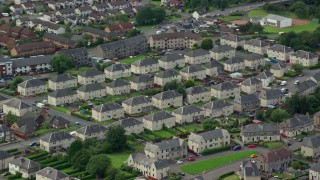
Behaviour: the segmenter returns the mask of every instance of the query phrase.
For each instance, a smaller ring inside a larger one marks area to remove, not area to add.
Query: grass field
[[[145,58],[145,56],[143,55],[138,55],[136,56],[132,57],[134,58],[126,58],[119,61],[126,64],[130,64],[134,62]]]
[[[67,70],[66,74],[67,73],[68,73],[74,76],[75,76],[81,73],[81,72],[88,71],[86,70],[90,69],[90,67],[81,67],[78,69],[73,69]]]
[[[131,153],[127,153],[125,152],[123,153],[117,153],[107,154],[107,155],[111,160],[112,166],[116,168],[120,168],[123,163],[124,165],[124,163],[128,158],[130,154]]]
[[[298,25],[290,27],[283,28],[279,28],[268,26],[264,26],[264,31],[270,33],[271,33],[288,32],[293,31],[297,33],[305,31],[309,31],[309,32],[313,31],[318,27],[320,27],[320,24],[318,23],[310,22],[312,23],[302,25]]]
[[[259,8],[258,9],[254,9],[249,11],[248,13],[248,17],[251,18],[255,17],[259,17],[261,18],[267,16],[269,14],[274,14],[283,16],[291,18],[297,18],[297,16],[293,13],[289,12],[277,13],[269,13]]]
[[[53,109],[61,112],[66,113],[68,112],[68,109],[63,107],[53,106],[49,106],[49,109]]]
[[[227,16],[223,17],[219,17],[219,19],[226,21],[230,21],[237,20],[241,19],[243,16]]]
[[[229,154],[212,158],[211,159],[203,160],[196,162],[188,164],[181,166],[181,170],[186,173],[189,174],[194,175],[204,172],[202,171],[206,171],[225,165],[229,163],[235,162],[248,157],[252,154],[256,154],[259,152],[254,150],[253,150],[250,150],[246,151],[234,152],[233,154]]]
[[[277,141],[273,142],[264,142],[264,145],[271,149],[279,148],[284,146],[284,143],[281,141]]]
[[[159,6],[160,8],[161,1],[160,0],[156,1],[158,0],[152,0],[150,1],[152,5],[153,3],[155,6]]]
[[[234,175],[229,176],[225,178],[222,179],[224,180],[239,180],[239,176],[234,174]]]

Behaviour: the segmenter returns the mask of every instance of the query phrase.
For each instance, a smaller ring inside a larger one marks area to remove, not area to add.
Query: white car
[[[183,164],[183,161],[182,160],[178,160],[177,163],[178,164]]]
[[[297,80],[293,83],[296,85],[299,84],[299,80]]]

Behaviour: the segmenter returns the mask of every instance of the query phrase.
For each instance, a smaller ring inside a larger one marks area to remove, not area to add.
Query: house
[[[309,179],[312,180],[319,180],[320,178],[320,167],[319,163],[316,163],[310,167],[309,170]]]
[[[223,63],[224,67],[224,70],[229,72],[233,72],[240,71],[245,69],[245,64],[242,58],[236,57],[232,57],[234,58],[230,58]]]
[[[264,172],[268,173],[281,172],[285,171],[288,167],[290,167],[292,159],[292,155],[293,155],[291,151],[285,148],[282,148],[278,149],[274,149],[270,151],[264,153],[256,158],[256,163],[259,169]]]
[[[97,69],[96,68],[92,68],[88,70],[79,74],[78,77],[78,83],[82,85],[85,85],[93,83],[101,83],[105,81],[105,74]]]
[[[188,106],[184,106],[177,109],[173,111],[172,110],[172,115],[175,116],[176,120],[176,123],[179,124],[190,123],[203,120],[204,118],[204,111],[198,107],[197,106],[189,105]]]
[[[83,32],[83,34],[85,34],[90,36],[94,39],[92,40],[97,40],[98,36],[99,38],[103,38],[106,41],[111,41],[112,39],[112,37],[117,37],[117,34],[113,33],[108,33],[102,30],[90,27],[84,27]]]
[[[32,137],[36,135],[36,131],[39,126],[46,120],[48,116],[46,116],[43,114],[37,114],[34,112],[28,112],[25,114],[19,119],[11,125],[11,128],[14,132],[15,136],[16,136],[22,139],[26,139],[30,137]]]
[[[112,95],[116,95],[129,94],[130,92],[130,83],[129,83],[125,81],[120,79],[117,79],[111,82],[106,85],[106,90],[107,94]]]
[[[134,28],[134,25],[130,22],[122,22],[124,23],[120,23],[115,25],[110,25],[105,28],[105,32],[111,33],[110,32],[122,33],[126,33]]]
[[[197,64],[193,64],[195,65],[190,65],[182,69],[181,69],[180,73],[182,77],[183,80],[190,80],[188,79],[195,80],[202,80],[206,78],[206,72],[204,68],[201,65]]]
[[[0,170],[2,171],[6,169],[8,169],[9,165],[9,161],[10,162],[14,160],[14,156],[6,151],[0,150]]]
[[[257,166],[253,161],[247,160],[243,160],[240,166],[240,175],[241,179],[248,180],[261,180],[261,174],[258,167]]]
[[[132,56],[146,52],[149,48],[148,42],[147,38],[143,35],[139,35],[133,37],[105,44],[102,44],[98,46],[97,45],[96,52],[97,57],[105,58],[110,59],[119,59],[127,57]]]
[[[237,85],[229,81],[226,81],[219,84],[215,85],[211,87],[211,96],[215,97],[219,99],[225,99],[231,97],[240,96],[240,86]]]
[[[251,124],[244,126],[242,126],[241,131],[241,138],[243,143],[247,143],[263,141],[280,141],[280,130],[278,126],[267,123],[263,123],[261,124]]]
[[[165,69],[175,69],[173,68],[177,67],[181,68],[185,66],[185,57],[176,53],[172,53],[174,54],[169,54],[161,57],[158,61],[159,67]]]
[[[40,164],[32,160],[25,158],[21,156],[17,158],[10,162],[9,163],[9,172],[14,175],[18,173],[17,172],[22,174],[22,178],[26,178],[25,179],[29,178],[33,178],[35,177],[35,173],[40,170],[41,167]]]
[[[188,150],[186,142],[183,141],[185,140],[178,138],[174,138],[172,139],[166,140],[156,143],[151,143],[147,142],[145,147],[144,150],[145,155],[150,158],[155,159],[161,160],[162,159],[174,159],[179,158],[186,157],[188,153],[187,150]]]
[[[202,17],[206,17],[207,15],[207,10],[203,9],[200,10],[196,11],[195,10],[192,14],[192,17],[196,19],[197,20]]]
[[[267,54],[267,49],[269,46],[270,45],[266,42],[262,40],[256,39],[251,39],[247,41],[246,41],[243,46],[244,50],[246,50],[252,53],[254,53],[262,55]]]
[[[92,7],[92,8],[94,11],[103,12],[107,11],[109,7],[108,3],[101,3],[99,4],[94,4]]]
[[[203,49],[197,49],[195,50],[190,51],[186,53],[185,52],[184,58],[185,56],[185,62],[189,64],[201,64],[210,62],[210,53],[207,51]]]
[[[307,81],[304,81],[294,86],[293,88],[289,89],[289,95],[292,95],[296,93],[302,96],[304,96],[309,95],[314,93],[317,87],[317,83],[313,82],[315,81],[309,80],[305,80]]]
[[[224,129],[217,129],[209,131],[208,131],[197,134],[192,132],[188,137],[188,148],[194,152],[196,153],[200,153],[208,149],[212,149],[229,145],[230,143],[230,135],[228,131]]]
[[[13,5],[8,8],[14,13],[17,14],[22,14],[23,13],[23,9],[22,5],[18,4],[14,5]]]
[[[175,32],[173,33],[163,33],[159,34],[151,35],[149,39],[149,43],[151,48],[160,49],[165,49],[188,48],[192,48],[192,47],[195,43],[199,43],[202,39],[200,35],[189,32]]]
[[[147,59],[144,59],[131,63],[131,72],[135,74],[142,74],[155,73],[155,72],[159,71],[159,67],[158,62],[150,58],[145,58]]]
[[[283,122],[279,124],[280,129],[281,129],[283,134],[287,137],[293,137],[299,135],[303,132],[309,132],[314,130],[314,125],[312,120],[309,116],[309,115],[296,114],[293,118],[290,118]]]
[[[287,74],[289,67],[290,66],[288,66],[283,62],[278,62],[274,64],[273,64],[270,69],[270,71],[274,76],[280,78],[278,77],[283,77],[286,72]]]
[[[245,40],[244,39],[237,35],[231,34],[227,34],[223,36],[220,39],[220,44],[223,45],[228,45],[232,47],[233,48],[237,48],[239,46],[243,46],[245,42]]]
[[[255,77],[262,82],[262,88],[266,88],[267,87],[274,82],[275,78],[273,74],[269,71],[264,71],[262,72],[258,75]]]
[[[1,144],[3,142],[11,142],[14,138],[13,133],[11,129],[5,125],[0,125],[0,140]],[[0,152],[1,154],[1,150]],[[0,165],[1,167],[1,163]]]
[[[94,124],[92,125],[88,125],[77,130],[75,135],[83,141],[89,138],[96,138],[98,140],[104,139],[105,137],[105,135],[108,130],[108,128],[102,125],[98,124]]]
[[[263,26],[264,25],[267,25],[279,28],[289,27],[293,25],[293,23],[292,18],[289,18],[277,15],[271,14],[267,15],[267,16],[263,18],[264,22]]]
[[[47,86],[44,81],[37,79],[29,79],[31,80],[27,80],[19,84],[18,85],[17,91],[18,91],[20,95],[25,96],[30,96],[47,92]]]
[[[48,80],[48,83],[49,89],[54,90],[70,88],[76,87],[77,85],[77,78],[67,73],[65,74],[60,74],[53,77]]]
[[[44,167],[46,168],[39,170],[41,171],[36,172],[36,179],[41,180],[68,180],[71,178],[68,175],[62,172],[51,167]]]
[[[129,118],[123,119],[118,121],[117,124],[118,124],[124,128],[125,129],[125,133],[126,135],[135,134],[139,134],[144,131],[143,123],[140,121],[134,118],[130,117]]]
[[[318,157],[320,154],[320,137],[319,135],[315,135],[317,136],[309,137],[304,138],[304,139],[301,146],[301,152],[302,156],[307,157]]]
[[[57,52],[56,54],[60,54],[68,56],[72,58],[76,66],[76,67],[87,66],[91,65],[90,59],[88,57],[88,52],[86,48],[82,47],[83,48],[78,48],[63,50]]]
[[[151,177],[155,179],[163,179],[169,176],[169,171],[170,167],[175,163],[172,160],[164,159],[159,160],[150,158],[143,153],[139,152],[132,154],[128,157],[127,163],[128,161],[128,166],[133,167],[133,169],[140,171],[145,177]]]
[[[64,89],[59,89],[53,92],[48,95],[48,104],[55,106],[62,105],[71,104],[75,103],[78,99],[77,93],[76,91],[71,89],[72,88],[68,88]]]
[[[210,53],[211,58],[215,59],[216,60],[220,60],[224,58],[231,58],[235,57],[235,48],[230,47],[232,46],[226,45],[221,45],[219,46],[215,46],[209,51]]]
[[[50,119],[50,124],[52,128],[59,129],[68,128],[70,125],[70,121],[69,121],[66,119],[60,116],[53,116],[51,120]]]
[[[124,117],[124,111],[123,107],[119,104],[115,103],[110,103],[106,104],[102,104],[93,108],[92,111],[92,118],[98,121],[104,121],[112,119],[119,119]]]
[[[66,49],[71,49],[75,47],[76,45],[77,44],[73,41],[67,38],[54,34],[49,33],[45,33],[43,37],[44,41],[48,41],[53,42],[53,43],[57,48]]]
[[[164,127],[169,128],[171,128],[175,126],[175,116],[174,116],[169,113],[165,111],[159,111],[148,115],[143,118],[143,122],[144,128],[146,128],[152,131],[155,131],[160,130]]]
[[[77,91],[77,95],[80,100],[88,100],[96,98],[100,98],[106,96],[106,87],[102,85],[99,83],[93,83],[91,84],[87,84],[80,87]]]
[[[41,42],[31,43],[19,45],[14,45],[10,51],[11,56],[18,57],[16,56],[25,57],[38,55],[51,54],[55,52],[55,45],[51,42],[47,42]]]
[[[320,124],[320,111],[316,112],[313,116],[314,124],[315,126],[319,126]]]
[[[134,79],[130,81],[131,90],[132,89],[138,91],[144,90],[150,88],[152,88],[154,85],[154,80],[153,76],[148,75],[144,74],[142,74],[142,75],[134,77]]]
[[[309,78],[311,80],[315,82],[315,84],[316,82],[318,87],[320,84],[320,72],[316,72],[314,75]]]
[[[146,96],[136,96],[138,97],[133,97],[126,100],[122,102],[122,106],[124,109],[125,113],[132,115],[133,114],[142,113],[147,112],[153,109],[152,102],[151,98]]]
[[[260,54],[254,53],[250,53],[252,54],[245,54],[243,58],[244,60],[244,65],[249,68],[254,69],[258,69],[262,68],[265,64],[264,56]]]
[[[249,94],[259,92],[262,90],[262,81],[261,81],[255,77],[250,77],[246,79],[241,83],[241,91],[246,93]]]
[[[60,132],[54,132],[49,134],[45,136],[40,138],[40,149],[42,149],[48,152],[54,152],[68,149],[72,143],[73,142],[75,141],[75,138],[67,132],[62,131]]]
[[[173,107],[178,107],[182,106],[183,102],[183,96],[174,90],[169,90],[157,94],[152,97],[153,105],[154,106],[160,108],[158,109],[163,109]]]
[[[157,72],[154,76],[154,84],[161,86],[163,86],[167,83],[174,81],[177,81],[175,82],[180,83],[181,81],[181,75],[177,72],[173,70],[169,70],[171,69],[163,71],[162,71],[158,73]]]
[[[293,49],[292,49],[289,47],[287,47],[283,45],[275,44],[275,45],[270,47],[267,49],[267,53],[268,57],[275,58],[280,61],[284,61],[286,62],[290,59],[290,55],[294,53]]]
[[[89,16],[92,12],[92,10],[91,6],[87,5],[88,6],[83,6],[76,8],[74,12],[75,12],[75,14],[81,17],[85,17]]]
[[[15,98],[14,98],[7,101],[3,104],[3,113],[6,114],[12,113],[14,115],[20,117],[27,113],[32,111],[32,107],[29,105],[23,102],[22,101]]]
[[[114,2],[109,2],[108,5],[109,5],[109,9],[116,10],[127,8],[128,8],[130,4],[124,1],[112,1]]]
[[[206,104],[201,107],[205,113],[205,117],[210,117],[214,118],[222,116],[230,116],[233,112],[233,104],[232,104],[229,102],[222,99],[218,99],[220,100],[217,100],[210,102]]]
[[[114,64],[104,69],[104,73],[106,74],[106,78],[111,79],[116,79],[124,77],[130,77],[131,75],[131,67],[129,65],[121,63],[117,63],[119,64]]]
[[[277,105],[284,104],[286,99],[286,97],[284,93],[279,89],[273,89],[269,90],[261,90],[260,94],[259,95],[261,105],[259,106],[266,107],[269,105]]]
[[[301,50],[298,50],[290,55],[290,63],[295,64],[300,64],[306,67],[313,66],[318,64],[318,57],[317,55],[310,52],[305,51]]]
[[[3,95],[0,95],[0,109],[2,109],[3,105],[8,99],[8,98]]]
[[[186,91],[186,100],[188,104],[193,104],[199,102],[206,102],[211,100],[211,91],[203,86],[201,85],[197,86],[196,86],[188,88],[184,91]]]
[[[259,108],[260,106],[260,101],[259,97],[255,94],[246,94],[248,95],[236,96],[235,98],[233,104],[234,102],[234,111],[241,112],[239,113],[246,112],[250,112]]]
[[[203,65],[203,68],[205,68],[205,71],[207,76],[218,76],[218,75],[223,73],[224,71],[224,65],[219,62],[215,60],[211,60],[211,61]]]

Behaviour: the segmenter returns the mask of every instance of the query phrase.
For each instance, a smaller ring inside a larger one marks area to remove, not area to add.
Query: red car
[[[250,144],[246,147],[251,148],[256,148],[256,145],[254,144]]]
[[[195,158],[193,157],[189,157],[188,156],[187,161],[195,161]]]

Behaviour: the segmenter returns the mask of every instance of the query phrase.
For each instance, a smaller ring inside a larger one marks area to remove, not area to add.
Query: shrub
[[[71,165],[68,163],[63,163],[65,164],[61,164],[57,166],[53,167],[54,168],[58,170],[65,169],[65,168],[69,168]]]
[[[233,171],[230,172],[226,173],[220,176],[219,176],[218,180],[222,180],[227,177],[232,175],[236,173]]]
[[[37,154],[26,157],[32,160],[45,156],[47,156],[49,153],[45,151],[43,151]]]
[[[223,146],[221,147],[220,147],[212,149],[206,149],[200,154],[204,155],[207,155],[216,153],[228,150],[230,150],[230,146]]]
[[[17,148],[13,149],[7,150],[8,153],[12,153],[18,151],[18,149]]]

